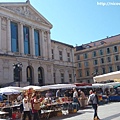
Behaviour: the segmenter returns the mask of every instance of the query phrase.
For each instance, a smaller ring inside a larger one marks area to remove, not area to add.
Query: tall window
[[[111,57],[107,57],[107,62],[111,62]]]
[[[84,54],[84,59],[87,59],[88,57],[87,53]]]
[[[54,50],[52,49],[51,51],[52,55],[52,59],[54,59]]]
[[[102,68],[102,73],[105,74],[106,73],[105,68]]]
[[[34,30],[34,34],[35,46],[35,54],[36,56],[40,56],[40,45],[39,32],[38,30]]]
[[[85,61],[84,63],[85,67],[88,67],[89,65],[88,61]]]
[[[40,66],[38,69],[38,79],[39,85],[43,85],[43,70]]]
[[[77,57],[77,60],[80,60],[80,55],[75,56]]]
[[[62,51],[59,51],[59,56],[60,60],[63,60],[62,55]]]
[[[19,52],[18,41],[18,27],[17,23],[11,22],[11,51],[14,52]]]
[[[109,66],[109,72],[113,72],[113,70],[112,66]]]
[[[114,52],[117,52],[118,50],[117,46],[114,46]]]
[[[103,49],[99,50],[100,55],[103,55],[103,50],[101,50]]]
[[[98,60],[94,60],[93,63],[95,65],[99,64],[98,63]]]
[[[54,83],[55,85],[56,81],[56,75],[57,74],[53,73]]]
[[[79,70],[79,77],[82,77],[82,72],[83,71]]]
[[[70,62],[70,53],[67,53],[68,62]]]
[[[118,64],[116,67],[117,72],[118,71],[120,70],[120,66]]]
[[[95,68],[94,71],[94,72],[97,76],[99,74],[98,69],[99,68]]]
[[[89,76],[90,75],[89,70],[86,70],[86,76]]]
[[[115,61],[118,61],[119,59],[119,55],[115,55]]]
[[[107,54],[111,53],[110,52],[110,48],[107,48]]]
[[[25,26],[23,28],[24,42],[24,54],[30,54],[30,46],[29,33],[29,28]]]
[[[81,63],[78,63],[78,67],[81,68]]]
[[[27,70],[26,74],[27,72],[27,80],[31,85],[32,83],[32,69],[29,65],[26,70]]]
[[[96,55],[96,51],[93,51],[93,57],[96,57],[97,53]]]
[[[104,58],[101,58],[101,62],[103,65],[104,61]]]
[[[69,74],[69,82],[72,82],[72,74]]]
[[[61,83],[64,83],[64,73],[61,73]]]

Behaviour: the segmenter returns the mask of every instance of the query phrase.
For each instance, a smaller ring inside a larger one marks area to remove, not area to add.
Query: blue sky
[[[58,41],[75,46],[80,45],[99,40],[101,39],[119,34],[120,34],[120,0],[30,0],[31,5],[39,11],[53,26],[51,30],[51,39]],[[0,0],[0,2],[26,2],[26,0]]]

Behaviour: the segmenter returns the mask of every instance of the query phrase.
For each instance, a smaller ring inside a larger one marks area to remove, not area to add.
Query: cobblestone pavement
[[[98,110],[98,114],[101,119],[102,120],[120,120],[120,102],[112,102],[114,103],[110,103],[103,105],[99,106]],[[89,108],[79,110],[77,113],[72,114],[64,115],[60,117],[54,117],[49,119],[52,120],[93,120],[93,109],[91,107],[87,107]]]

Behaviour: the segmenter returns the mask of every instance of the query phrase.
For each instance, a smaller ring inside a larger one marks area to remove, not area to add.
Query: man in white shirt
[[[73,88],[73,102],[76,106],[77,110],[81,108],[80,107],[78,99],[78,93],[76,89],[77,88]]]
[[[26,95],[24,95],[23,104],[23,115],[22,120],[25,120],[28,115],[29,120],[31,120],[31,115],[30,111],[31,107],[30,109],[30,103],[28,99],[28,96]]]
[[[73,90],[74,91],[73,94],[73,100],[75,103],[77,98],[78,100],[78,93],[76,89],[74,87]]]

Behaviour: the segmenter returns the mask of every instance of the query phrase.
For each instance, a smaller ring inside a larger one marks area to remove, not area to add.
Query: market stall
[[[32,93],[37,92],[38,95],[39,93],[40,107],[41,109],[39,111],[41,118],[45,118],[46,119],[55,116],[60,116],[64,113],[61,112],[64,110],[68,111],[65,113],[67,114],[72,112],[74,108],[73,109],[72,99],[68,99],[70,98],[64,96],[62,97],[56,98],[55,96],[51,96],[51,98],[46,98],[45,94],[42,94],[42,92],[45,93],[47,93],[47,91],[55,90],[60,89],[71,89],[76,87],[76,85],[70,84],[53,84],[55,85],[38,86],[30,85],[22,88],[11,86],[5,88],[1,88],[0,91],[1,94],[4,94],[10,97],[7,98],[9,99],[5,102],[0,104],[1,113],[2,112],[6,113],[6,119],[9,115],[9,118],[16,119],[20,118],[21,117],[20,104],[20,103],[16,101],[16,99],[19,93],[26,94],[28,95],[28,99],[30,100]],[[7,101],[10,101],[9,102],[9,104],[6,104]],[[11,99],[12,97],[12,101]],[[10,102],[11,100],[11,104]],[[43,95],[45,96],[42,96]]]
[[[56,89],[63,89],[67,88],[65,89],[69,88],[73,88],[77,86],[73,84],[55,84],[51,85],[48,85],[40,87],[42,88],[45,89],[43,88]]]
[[[5,113],[7,114],[3,116],[7,118],[10,117],[8,118],[13,118],[14,115],[16,115],[16,118],[20,118],[20,114],[18,113],[20,113],[19,108],[19,103],[18,103],[15,101],[16,97],[20,92],[19,90],[14,89],[11,87],[3,87],[5,88],[0,88],[0,94],[3,94],[9,96],[6,98],[8,99],[1,102],[0,103],[0,107],[1,113]],[[12,98],[14,99],[11,99]]]

